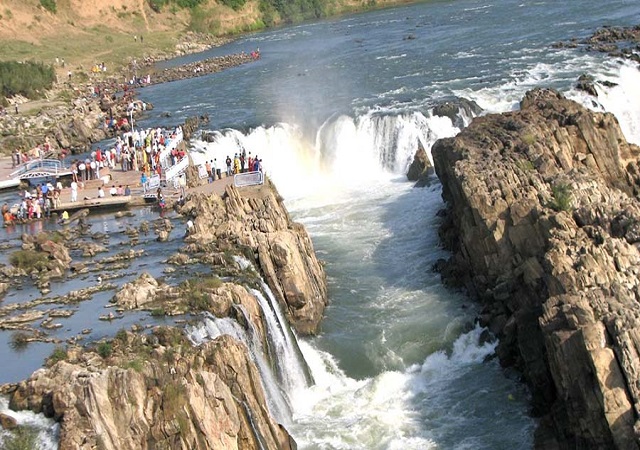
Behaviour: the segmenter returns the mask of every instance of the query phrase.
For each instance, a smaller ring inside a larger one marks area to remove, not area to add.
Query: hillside
[[[155,0],[3,0],[0,6],[0,60],[30,60],[53,64],[58,59],[83,68],[100,62],[119,65],[128,59],[173,52],[185,31],[195,31],[218,37],[227,36],[289,22],[293,22],[397,3],[397,0],[293,0],[286,3],[271,0]]]

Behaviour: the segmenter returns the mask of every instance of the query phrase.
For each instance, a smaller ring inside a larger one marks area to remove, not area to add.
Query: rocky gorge
[[[295,448],[295,443],[266,405],[269,401],[254,359],[245,344],[227,335],[196,344],[185,334],[184,325],[119,330],[115,337],[84,347],[72,345],[54,352],[45,366],[23,382],[4,385],[0,390],[9,397],[10,407],[15,410],[29,409],[55,419],[60,425],[60,449],[227,448]],[[180,284],[172,285],[145,273],[118,288],[105,282],[103,288],[116,290],[111,301],[119,316],[134,310],[144,310],[156,316],[182,317],[194,326],[205,317],[233,320],[260,342],[268,359],[276,359],[264,311],[254,291],[268,289],[293,328],[301,335],[316,333],[327,301],[325,274],[304,227],[291,220],[274,186],[270,182],[262,186],[239,189],[229,185],[224,195],[189,194],[184,205],[178,207],[178,221],[190,220],[195,224],[184,237],[181,250],[167,257],[167,263],[176,267],[209,267],[209,271],[196,273]],[[30,246],[51,249],[52,258],[42,269],[40,277],[65,276],[60,264],[81,269],[65,249],[70,240],[57,235],[55,242],[44,235],[27,240]],[[155,224],[156,233],[177,233],[168,218]],[[143,251],[134,251],[137,258],[144,258]],[[130,231],[131,240],[139,233]]]
[[[640,446],[640,370],[638,326],[640,291],[638,276],[640,272],[640,205],[637,196],[640,189],[639,148],[626,141],[614,116],[588,110],[551,89],[534,89],[524,97],[517,112],[487,115],[476,119],[456,137],[437,141],[432,150],[435,170],[442,183],[446,204],[440,236],[454,256],[438,265],[445,282],[465,288],[484,305],[479,321],[499,337],[498,355],[503,365],[517,367],[532,391],[532,413],[540,419],[535,439],[537,448],[633,449]]]

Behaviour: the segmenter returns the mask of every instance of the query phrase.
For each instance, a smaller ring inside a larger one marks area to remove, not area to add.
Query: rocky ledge
[[[187,448],[192,449],[256,449],[260,448],[281,449],[295,448],[295,444],[285,429],[275,422],[265,407],[266,401],[259,374],[245,347],[228,336],[224,336],[195,348],[179,329],[155,328],[150,335],[138,335],[121,331],[112,342],[105,342],[91,349],[72,348],[56,353],[50,360],[48,368],[37,371],[26,381],[8,389],[11,393],[10,408],[18,410],[29,409],[49,416],[60,422],[60,449],[104,449],[123,450]]]
[[[480,320],[500,338],[498,353],[502,364],[518,368],[532,391],[533,414],[541,418],[536,435],[536,448],[638,449],[640,441],[640,332],[640,252],[640,203],[637,198],[640,184],[639,147],[627,143],[613,115],[591,112],[552,90],[536,89],[524,96],[520,111],[477,118],[456,137],[437,141],[432,151],[436,172],[441,181],[447,208],[440,234],[444,242],[454,253],[450,260],[439,265],[445,280],[453,284],[459,281],[484,304]]]
[[[188,314],[197,314],[188,337],[182,326],[147,328],[135,325],[131,331],[119,330],[114,338],[82,347],[75,345],[57,348],[42,369],[20,383],[0,386],[0,394],[8,395],[11,409],[42,413],[60,423],[60,449],[164,449],[175,448],[206,449],[295,449],[296,444],[279,420],[286,421],[286,412],[270,410],[275,393],[264,388],[261,371],[248,347],[256,345],[269,366],[278,367],[278,357],[273,334],[288,334],[285,323],[275,329],[268,323],[278,305],[298,333],[308,334],[317,332],[327,299],[325,271],[315,256],[310,239],[303,226],[291,220],[274,186],[268,181],[265,185],[237,189],[230,185],[223,196],[190,193],[180,210],[180,220],[193,222],[184,237],[185,246],[166,260],[177,268],[170,271],[186,273],[188,278],[175,286],[145,273],[118,288],[111,301],[119,316],[109,313],[107,321],[136,310],[150,311],[153,316],[185,316],[175,323],[185,323]],[[58,275],[70,261],[67,246],[73,240],[61,235],[53,243],[52,236],[42,234],[38,237],[24,236],[22,252],[44,252],[47,256],[33,277],[48,279]],[[205,323],[219,320],[227,324],[233,320],[242,331],[234,338],[227,334],[211,335],[207,339],[193,338],[200,335]],[[271,291],[275,300],[266,309],[260,296]],[[157,225],[168,233],[176,233],[168,218]],[[144,252],[131,250],[130,257],[144,258]],[[242,333],[251,336],[251,345],[240,341]],[[99,285],[111,291],[117,288],[107,282]],[[102,263],[120,260],[118,256],[101,259]],[[25,271],[15,270],[5,276],[20,276]]]

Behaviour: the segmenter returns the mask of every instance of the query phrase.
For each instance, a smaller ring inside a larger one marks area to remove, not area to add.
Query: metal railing
[[[264,177],[262,172],[258,171],[254,172],[250,172],[235,174],[234,177],[234,186],[238,187],[263,184],[264,182]]]
[[[10,174],[11,178],[17,177],[32,171],[38,170],[41,173],[46,172],[46,175],[56,175],[63,171],[68,171],[69,169],[62,164],[62,162],[56,159],[39,159],[24,163],[16,170]]]
[[[189,158],[185,156],[176,164],[168,168],[165,172],[165,180],[169,183],[176,177],[182,174],[186,170],[189,165]]]

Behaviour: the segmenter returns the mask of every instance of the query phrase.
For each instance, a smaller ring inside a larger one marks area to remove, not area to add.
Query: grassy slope
[[[67,69],[88,71],[93,64],[105,62],[109,68],[116,68],[135,58],[139,60],[145,56],[162,53],[171,55],[182,34],[194,26],[205,26],[218,35],[228,35],[263,27],[257,0],[248,0],[243,9],[237,12],[213,0],[209,1],[192,16],[191,12],[173,7],[166,8],[159,14],[151,10],[146,0],[56,0],[57,10],[55,14],[44,9],[40,4],[40,0],[4,0],[0,5],[0,60],[33,60],[53,64],[56,58],[64,58],[67,64],[65,68],[58,67],[58,75],[65,77]],[[337,14],[370,8],[370,0],[334,0],[331,12]],[[375,0],[375,6],[381,6],[400,3],[408,0]],[[134,41],[133,35],[144,35],[144,44]]]

